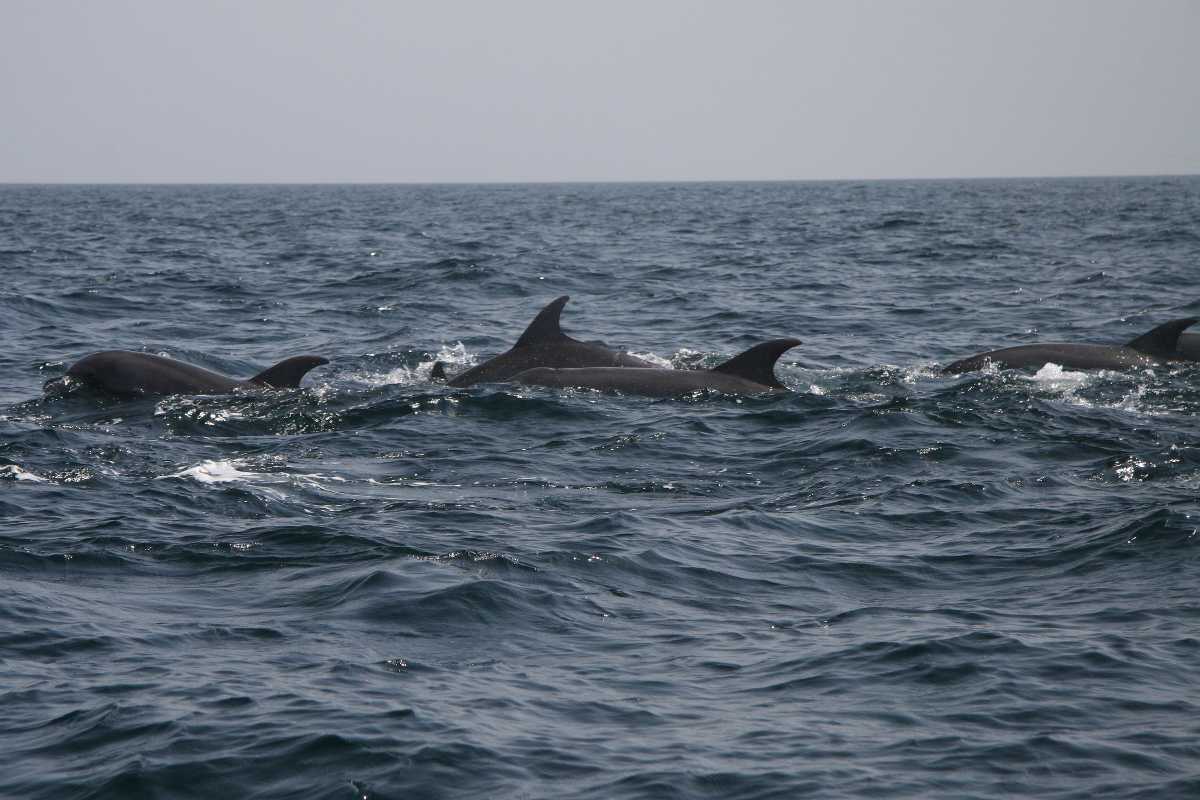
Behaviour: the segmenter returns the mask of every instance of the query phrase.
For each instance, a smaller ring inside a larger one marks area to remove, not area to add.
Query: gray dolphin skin
[[[563,333],[560,326],[560,315],[570,296],[561,296],[549,303],[534,319],[511,349],[450,379],[448,385],[454,387],[467,387],[477,383],[506,381],[521,372],[537,367],[553,367],[568,368],[591,367],[654,368],[654,364],[596,343],[578,341]],[[439,361],[430,377],[438,377],[445,372]]]
[[[777,339],[759,344],[710,370],[677,370],[657,368],[633,369],[614,367],[569,368],[559,369],[543,367],[527,370],[515,376],[512,381],[523,385],[559,388],[582,388],[620,392],[626,394],[665,397],[681,395],[701,390],[711,390],[729,394],[748,395],[787,391],[775,376],[774,365],[783,353],[802,343],[796,339]]]
[[[247,380],[233,378],[193,365],[156,355],[130,351],[105,351],[86,356],[68,368],[67,376],[96,389],[118,396],[133,396],[187,394],[214,394],[227,393],[240,388],[296,388],[307,371],[330,362],[318,356],[298,356],[286,359]]]
[[[1183,333],[1180,336],[1176,346],[1176,357],[1183,360],[1194,361],[1200,361],[1200,333]]]
[[[1023,345],[986,352],[953,362],[942,369],[942,374],[958,374],[981,369],[989,362],[1001,368],[1039,368],[1049,362],[1071,369],[1104,369],[1115,370],[1155,365],[1170,361],[1187,360],[1188,356],[1181,354],[1177,348],[1183,330],[1196,323],[1200,318],[1187,318],[1169,321],[1136,338],[1124,345],[1108,345],[1053,343]]]

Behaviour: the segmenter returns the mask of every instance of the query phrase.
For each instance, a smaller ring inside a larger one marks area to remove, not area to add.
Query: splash
[[[1047,363],[1032,376],[1023,379],[1038,390],[1069,404],[1085,408],[1108,408],[1137,414],[1158,415],[1165,413],[1165,409],[1156,409],[1150,406],[1149,387],[1155,376],[1154,371],[1149,369],[1131,375],[1105,370],[1087,372],[1066,370],[1058,364]],[[1137,382],[1125,389],[1120,387],[1131,378]],[[1116,389],[1122,392],[1119,396],[1113,393]]]
[[[1053,363],[1047,363],[1035,373],[1030,380],[1039,384],[1040,388],[1053,392],[1060,392],[1067,396],[1088,384],[1094,375],[1086,372],[1064,370],[1063,366]]]
[[[653,353],[645,352],[639,352],[629,351],[628,354],[635,357],[651,363],[658,367],[669,369],[676,368],[671,360],[659,356]]]
[[[176,478],[190,478],[205,483],[247,482],[257,479],[270,478],[270,474],[264,473],[246,472],[238,469],[234,462],[229,460],[206,460],[197,465],[169,475],[159,476],[159,479]]]
[[[0,479],[6,479],[22,481],[43,482],[48,482],[48,479],[27,471],[14,464],[10,464],[0,467]]]
[[[371,386],[426,384],[430,381],[430,373],[435,363],[439,361],[444,362],[448,374],[452,375],[475,364],[478,357],[467,353],[465,346],[459,342],[452,346],[443,346],[431,360],[418,362],[417,367],[400,366],[383,373],[372,373],[366,372],[354,373],[347,376],[352,379]]]

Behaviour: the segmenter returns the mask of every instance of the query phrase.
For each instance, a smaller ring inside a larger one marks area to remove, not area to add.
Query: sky
[[[0,0],[0,182],[395,182],[781,180],[1160,174],[1200,173],[1200,0],[729,0],[509,0],[483,1],[329,0]]]

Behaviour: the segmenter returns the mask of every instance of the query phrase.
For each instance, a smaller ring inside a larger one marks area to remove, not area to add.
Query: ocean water
[[[649,185],[395,186],[3,186],[0,202],[0,797],[64,798],[1156,798],[1200,796],[1200,364],[1121,372],[995,371],[943,378],[937,366],[981,350],[1041,340],[1123,342],[1167,319],[1200,314],[1200,177],[1125,179]],[[460,369],[509,347],[545,302],[568,293],[564,329],[677,367],[710,366],[764,338],[800,337],[777,371],[792,392],[776,397],[691,396],[666,400],[493,384],[452,390],[427,378],[437,357]],[[43,398],[42,385],[89,351],[143,349],[245,377],[286,356],[313,352],[332,359],[294,391],[120,401],[77,394]]]

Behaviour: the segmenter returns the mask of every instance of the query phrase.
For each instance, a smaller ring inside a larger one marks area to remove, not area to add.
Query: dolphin
[[[1123,345],[1048,343],[1024,345],[985,352],[953,362],[942,369],[942,374],[957,374],[981,369],[986,363],[993,363],[1002,368],[1040,367],[1047,363],[1053,363],[1069,369],[1108,369],[1113,370],[1156,365],[1165,362],[1188,359],[1177,348],[1183,330],[1197,322],[1200,318],[1170,320]]]
[[[709,370],[676,370],[653,367],[640,369],[616,367],[566,368],[560,369],[540,367],[523,371],[512,380],[523,385],[561,388],[574,387],[622,392],[627,394],[664,397],[685,394],[701,390],[712,390],[729,394],[747,395],[787,391],[774,375],[774,365],[783,353],[802,343],[796,339],[784,338],[761,343]]]
[[[522,372],[535,367],[551,367],[570,368],[593,367],[654,368],[654,364],[596,343],[578,341],[563,333],[560,326],[560,314],[570,296],[560,296],[540,311],[511,349],[450,379],[448,385],[454,387],[467,387],[476,383],[505,381]],[[444,364],[437,362],[431,372],[431,378],[444,377]]]
[[[306,373],[315,367],[329,363],[328,359],[317,356],[297,356],[286,359],[249,379],[239,380],[193,365],[152,354],[119,350],[94,353],[79,360],[68,369],[67,376],[91,387],[118,396],[227,393],[240,388],[296,388]]]

